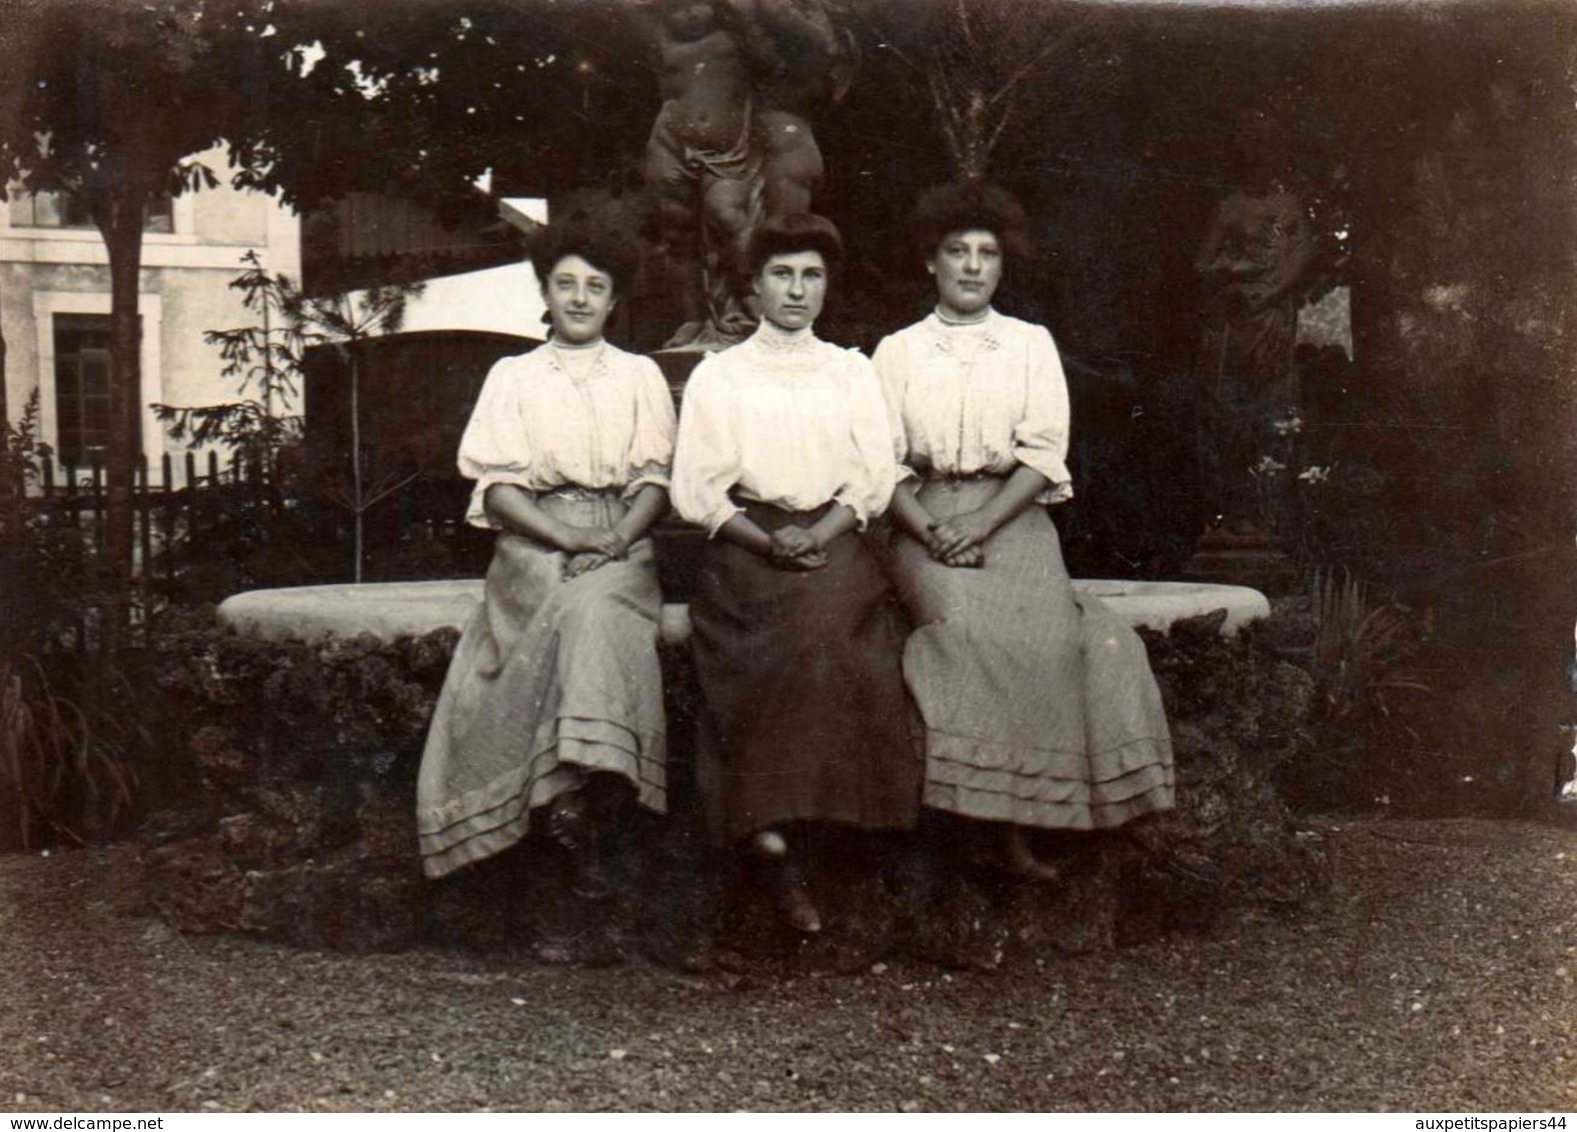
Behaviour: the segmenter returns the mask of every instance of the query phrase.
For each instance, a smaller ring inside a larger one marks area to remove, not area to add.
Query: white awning
[[[532,267],[528,261],[519,263],[426,280],[421,293],[408,300],[401,333],[459,330],[504,333],[541,341],[546,339],[545,305]],[[526,231],[547,222],[546,201],[539,198],[506,198],[500,201],[500,216]],[[352,299],[360,308],[359,291]]]
[[[426,280],[421,293],[409,299],[401,333],[452,330],[485,331],[523,336],[541,341],[546,338],[545,307],[534,271],[529,263],[522,262],[504,266]]]

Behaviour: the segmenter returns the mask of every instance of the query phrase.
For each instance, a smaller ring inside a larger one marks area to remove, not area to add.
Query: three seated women
[[[1006,865],[1037,877],[1052,873],[1031,852],[1024,829],[1107,829],[1173,805],[1172,751],[1159,695],[1139,637],[1098,601],[1074,595],[1045,505],[1070,497],[1068,393],[1056,347],[1045,328],[1000,315],[991,305],[1006,260],[1024,247],[1024,214],[1002,191],[975,183],[928,194],[919,212],[923,257],[939,291],[935,313],[881,342],[873,361],[815,338],[814,328],[841,259],[842,242],[830,221],[805,214],[768,219],[752,236],[747,258],[761,323],[749,341],[706,358],[689,378],[678,427],[656,366],[604,343],[601,327],[629,272],[620,254],[589,236],[549,238],[535,258],[554,328],[547,347],[500,363],[489,376],[461,447],[461,471],[478,482],[469,519],[501,530],[482,605],[461,639],[437,709],[420,776],[418,815],[425,868],[432,877],[510,847],[536,822],[574,854],[578,891],[599,891],[593,815],[632,800],[659,812],[664,806],[662,695],[655,651],[659,598],[648,531],[668,503],[707,534],[691,608],[692,646],[702,696],[696,759],[702,805],[713,842],[747,849],[773,869],[779,912],[798,931],[817,932],[822,920],[803,879],[803,842],[819,824],[887,831],[913,828],[923,806],[997,826]],[[888,541],[869,526],[886,512],[893,522]]]

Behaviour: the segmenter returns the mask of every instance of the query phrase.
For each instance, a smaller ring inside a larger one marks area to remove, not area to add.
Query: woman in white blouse
[[[869,829],[910,829],[919,815],[919,771],[899,664],[902,637],[890,590],[874,556],[856,532],[887,507],[893,484],[891,437],[880,390],[867,358],[816,339],[813,331],[842,242],[832,223],[813,215],[790,215],[767,220],[753,233],[747,257],[762,321],[750,340],[703,360],[686,386],[674,464],[673,503],[683,518],[704,527],[709,537],[691,610],[693,647],[704,701],[698,748],[698,776],[709,826],[718,844],[745,843],[776,869],[780,911],[799,931],[818,931],[821,919],[804,886],[801,865],[805,823],[832,822]]]
[[[1074,494],[1068,469],[1069,397],[1057,349],[1046,328],[999,314],[991,305],[1007,256],[1027,250],[1025,213],[1001,188],[972,182],[927,193],[917,209],[916,227],[939,297],[933,314],[881,342],[874,357],[893,428],[899,479],[893,502],[895,576],[916,627],[905,646],[904,673],[925,724],[925,805],[1002,825],[1006,864],[1029,876],[1055,875],[1031,850],[1023,829],[1086,830],[1111,827],[1174,805],[1172,750],[1161,698],[1139,636],[1098,600],[1074,595],[1062,558],[1058,536],[1044,505],[1062,502]]]
[[[595,852],[596,818],[631,798],[659,813],[665,809],[665,728],[656,638],[661,601],[649,529],[666,508],[675,419],[669,390],[654,362],[618,349],[603,340],[603,325],[633,271],[633,254],[615,239],[586,230],[550,230],[532,254],[552,325],[550,341],[529,354],[502,359],[490,370],[460,446],[459,470],[475,482],[467,522],[499,532],[482,602],[458,643],[428,737],[418,782],[418,825],[425,872],[434,878],[508,848],[524,836],[534,815],[574,857],[576,892],[595,897],[605,888]]]

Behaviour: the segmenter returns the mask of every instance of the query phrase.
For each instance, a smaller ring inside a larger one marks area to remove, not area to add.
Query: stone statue
[[[737,264],[750,230],[765,216],[808,210],[823,173],[823,160],[807,119],[811,107],[843,97],[857,60],[852,35],[840,25],[834,0],[643,0],[638,8],[657,50],[662,105],[648,140],[645,167],[684,320],[667,346],[715,347],[735,343],[750,333],[756,318],[740,291]]]
[[[1213,513],[1227,529],[1247,533],[1258,525],[1261,497],[1253,471],[1278,448],[1276,425],[1296,413],[1299,395],[1294,356],[1298,319],[1318,243],[1303,199],[1278,180],[1259,187],[1236,189],[1221,201],[1194,263],[1209,288],[1200,356],[1201,428],[1200,442],[1202,481]]]

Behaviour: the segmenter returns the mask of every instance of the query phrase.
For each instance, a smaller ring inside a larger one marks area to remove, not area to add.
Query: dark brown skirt
[[[903,636],[897,604],[876,559],[860,536],[851,532],[833,541],[827,566],[807,573],[784,570],[721,537],[706,544],[691,612],[692,643],[703,700],[697,750],[698,778],[711,835],[720,845],[792,820],[828,821],[875,829],[913,828],[919,807],[923,765],[911,726],[901,667]],[[827,510],[796,513],[745,500],[747,515],[766,532],[793,523],[809,526]]]

